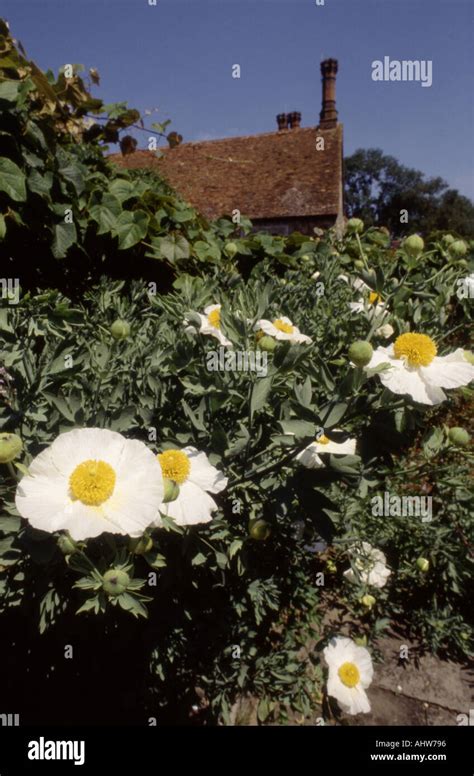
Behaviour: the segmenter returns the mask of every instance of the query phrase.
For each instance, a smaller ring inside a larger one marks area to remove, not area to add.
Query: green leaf
[[[204,564],[207,560],[205,555],[202,553],[198,553],[191,561],[191,565],[196,566]]]
[[[51,172],[45,172],[43,175],[34,168],[29,174],[27,182],[29,190],[42,196],[49,196],[50,191],[53,183],[53,176]]]
[[[172,263],[180,260],[189,258],[190,254],[189,242],[181,235],[171,235],[166,238],[159,238],[158,252]]]
[[[254,413],[264,407],[267,402],[273,383],[273,377],[265,377],[256,380],[253,386],[250,403],[250,412],[252,418]]]
[[[19,91],[20,81],[5,81],[0,83],[0,101],[3,101],[11,103],[15,103],[17,100]]]
[[[85,182],[84,177],[87,169],[81,165],[78,161],[60,149],[58,152],[59,164],[59,175],[68,182],[71,183],[77,195],[79,196],[84,192],[85,186]]]
[[[113,180],[109,187],[109,192],[121,203],[133,197],[137,196],[136,188],[132,182],[126,179],[120,178]]]
[[[55,225],[53,230],[54,236],[52,248],[52,252],[55,258],[59,259],[65,257],[70,247],[77,242],[77,233],[75,223],[67,223],[63,222]]]
[[[434,427],[426,433],[422,441],[423,452],[426,458],[430,458],[436,455],[441,450],[444,439],[444,433],[442,428]]]
[[[27,197],[26,190],[26,179],[24,174],[18,166],[9,159],[4,157],[0,157],[0,191],[4,191],[9,197],[15,201],[21,202],[25,201]]]
[[[134,211],[123,211],[117,219],[114,229],[114,233],[118,237],[120,250],[126,250],[140,242],[146,235],[149,222],[149,216],[142,210]]]
[[[316,423],[296,419],[294,420],[281,421],[279,425],[281,426],[284,435],[294,435],[295,441],[303,440],[309,437],[315,439],[317,431]]]
[[[107,194],[102,197],[102,204],[93,205],[90,209],[90,217],[99,224],[98,234],[102,234],[116,230],[117,226],[117,218],[123,213],[119,199],[111,194]]]
[[[129,406],[119,411],[119,413],[114,414],[110,423],[110,429],[118,432],[129,431],[130,427],[134,424],[134,420],[136,413],[136,406]]]
[[[303,385],[295,385],[294,389],[296,397],[299,403],[304,407],[310,408],[311,404],[312,393],[311,380],[308,375]]]
[[[71,422],[74,423],[74,415],[66,403],[65,399],[55,395],[48,392],[43,392],[43,395],[51,405],[55,407],[60,413],[64,417]],[[64,368],[64,359],[63,362],[63,370]]]
[[[4,239],[4,238],[6,234],[6,222],[4,217],[1,213],[0,216],[0,240]]]
[[[342,418],[347,410],[348,404],[344,402],[342,402],[323,409],[320,414],[321,416],[321,422],[324,429],[329,429],[339,423]]]

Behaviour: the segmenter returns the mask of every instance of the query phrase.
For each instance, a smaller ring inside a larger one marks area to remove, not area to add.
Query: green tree
[[[358,150],[345,160],[345,189],[346,209],[348,215],[362,218],[367,225],[383,225],[388,227],[396,237],[417,231],[427,234],[439,230],[447,230],[467,236],[474,236],[474,205],[470,200],[448,185],[441,177],[427,178],[422,172],[402,165],[394,157],[386,155],[379,149]],[[400,215],[403,210],[408,211],[408,223],[400,223]]]

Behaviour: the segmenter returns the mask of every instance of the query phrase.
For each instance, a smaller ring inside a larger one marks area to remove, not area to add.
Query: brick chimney
[[[290,129],[299,128],[301,123],[301,113],[299,112],[293,112],[289,114],[288,115],[288,120]]]
[[[288,129],[288,118],[287,114],[283,113],[277,115],[276,120],[277,118],[278,130],[280,131]]]
[[[335,93],[336,81],[336,77],[338,70],[338,61],[334,59],[327,59],[321,62],[322,86],[323,84],[322,95],[322,109],[320,113],[320,128],[325,129],[336,128],[338,115],[336,108],[336,97]]]

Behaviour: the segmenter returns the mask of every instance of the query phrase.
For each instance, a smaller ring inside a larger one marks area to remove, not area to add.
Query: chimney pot
[[[321,62],[321,70],[323,90],[322,91],[322,109],[320,113],[320,128],[325,129],[333,128],[337,126],[338,113],[336,109],[336,77],[338,70],[338,61],[335,59],[327,59]]]
[[[288,129],[288,121],[289,117],[284,113],[282,113],[277,115],[276,120],[277,118],[278,130],[281,131],[287,129]]]
[[[300,127],[301,121],[301,113],[299,112],[293,112],[288,115],[288,119],[289,125],[291,129],[298,128]]]

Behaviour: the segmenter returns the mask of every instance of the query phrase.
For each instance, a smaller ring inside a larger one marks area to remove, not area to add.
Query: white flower
[[[369,290],[367,297],[362,297],[356,302],[348,303],[351,311],[360,313],[363,312],[367,312],[371,311],[373,316],[379,316],[383,317],[387,315],[388,311],[379,294],[374,291]]]
[[[232,348],[233,346],[232,342],[225,337],[221,330],[221,304],[216,304],[207,306],[204,311],[204,314],[197,313],[200,320],[200,325],[199,332],[202,334],[211,336],[218,340],[222,346]],[[187,326],[186,331],[194,331],[193,326]]]
[[[329,669],[327,684],[327,694],[336,699],[344,712],[351,715],[370,712],[370,703],[364,690],[370,686],[373,676],[373,669],[371,657],[367,649],[357,645],[350,638],[340,637],[332,638],[329,644],[324,650],[324,657]]]
[[[391,324],[387,323],[380,327],[375,330],[375,335],[383,338],[386,339],[390,338],[393,334],[394,333],[394,329]]]
[[[278,340],[289,341],[295,343],[310,343],[313,341],[309,336],[301,334],[298,328],[291,322],[289,318],[283,316],[272,321],[262,319],[258,321],[255,327],[255,331],[262,331],[267,335],[271,336]]]
[[[341,280],[346,283],[352,286],[356,291],[367,292],[371,291],[370,287],[360,278],[355,278],[351,280],[348,275],[343,274],[337,275],[337,279]]]
[[[295,457],[298,461],[307,468],[317,468],[325,465],[317,453],[327,453],[339,455],[354,455],[356,448],[356,438],[348,439],[341,443],[332,442],[328,437],[323,434]]]
[[[429,405],[436,405],[445,400],[446,396],[442,389],[455,388],[469,384],[474,378],[474,366],[468,363],[464,356],[463,350],[459,348],[447,356],[438,357],[436,345],[432,339],[425,334],[406,333],[399,336],[392,345],[385,347],[381,346],[374,351],[372,358],[364,370],[369,370],[386,363],[391,367],[378,373],[382,384],[396,394],[409,394],[414,401]]]
[[[381,296],[370,288],[361,278],[355,278],[351,280],[346,274],[339,274],[338,279],[352,286],[354,289],[362,294],[358,301],[349,303],[350,309],[354,312],[366,312],[372,310],[374,315],[384,317],[389,313],[386,307],[382,300]]]
[[[383,552],[366,542],[362,542],[361,546],[355,545],[349,548],[348,551],[354,557],[353,564],[357,570],[357,574],[352,567],[348,569],[344,572],[344,576],[352,583],[357,583],[360,581],[365,584],[380,588],[384,587],[391,573],[390,569],[386,565],[386,558]]]
[[[312,280],[313,279],[318,279],[321,274],[321,272],[320,271],[316,271],[310,276]]]
[[[75,541],[95,537],[105,532],[139,537],[154,519],[163,497],[164,489],[160,468],[153,453],[140,441],[127,439],[117,432],[95,428],[73,430],[59,435],[50,446],[39,454],[29,466],[29,474],[22,478],[17,488],[16,505],[20,514],[28,520],[34,528],[49,532],[67,530]]]
[[[189,525],[208,522],[212,519],[212,513],[219,508],[216,503],[208,493],[218,493],[225,489],[228,479],[211,464],[204,452],[199,452],[195,447],[186,447],[182,450],[168,450],[158,455],[158,460],[161,466],[163,477],[177,483],[179,487],[179,494],[176,500],[164,504],[159,508],[162,513],[172,518],[180,525]],[[158,517],[156,525],[161,525]]]

